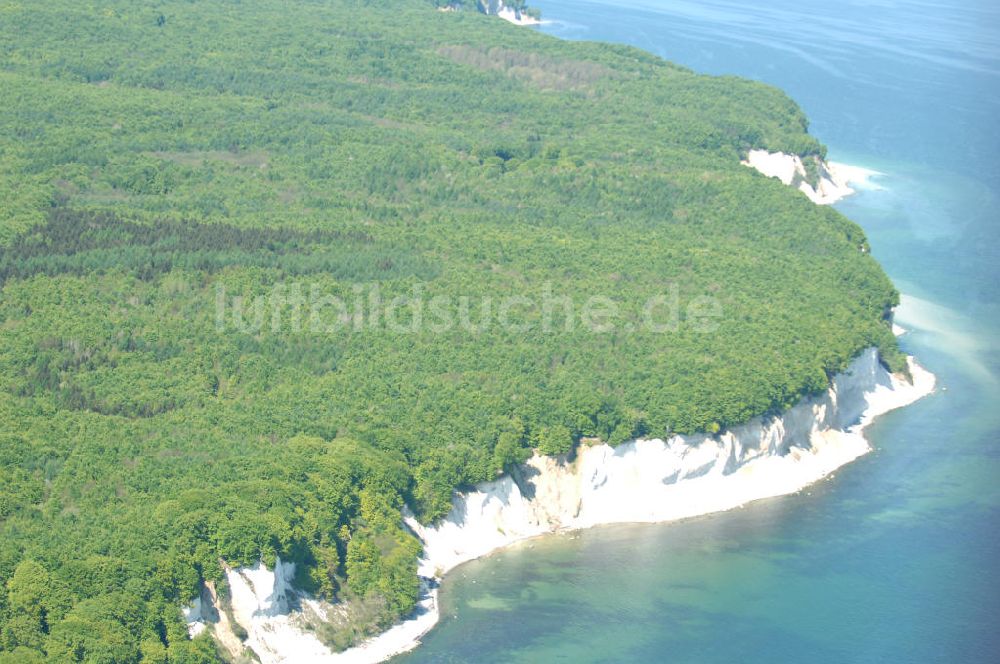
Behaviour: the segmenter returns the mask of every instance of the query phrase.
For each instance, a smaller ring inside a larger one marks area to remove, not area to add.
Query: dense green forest
[[[94,0],[0,1],[0,662],[205,662],[219,657],[207,636],[189,641],[180,612],[204,580],[222,581],[220,560],[236,566],[280,557],[298,563],[299,585],[319,595],[368,607],[361,623],[324,635],[338,648],[405,615],[415,605],[419,542],[400,525],[404,504],[427,522],[446,514],[453,490],[489,479],[532,452],[565,453],[583,437],[610,441],[718,429],[781,409],[818,390],[862,348],[878,344],[891,368],[903,366],[884,317],[898,297],[854,223],[738,163],[751,147],[822,156],[799,108],[778,90],[744,80],[701,76],[632,48],[556,40],[475,12],[441,12],[428,0]],[[437,325],[421,322],[414,301],[439,297],[446,314],[484,321],[486,300],[516,297],[515,324]],[[647,302],[663,295],[680,303],[711,302],[717,315],[710,331],[684,306],[667,331],[642,324]],[[597,295],[619,308],[615,326],[581,325],[568,308]],[[337,303],[406,301],[401,322],[341,315]],[[326,302],[318,320],[295,301]]]

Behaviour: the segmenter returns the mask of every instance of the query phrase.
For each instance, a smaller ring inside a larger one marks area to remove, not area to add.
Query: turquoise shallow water
[[[928,662],[1000,662],[1000,366],[1000,200],[1000,7],[985,2],[772,0],[768,2],[632,0],[612,3],[538,0],[548,22],[541,30],[563,38],[630,43],[702,72],[754,77],[783,88],[802,105],[833,160],[870,167],[884,174],[837,208],[865,227],[875,254],[906,296],[897,319],[910,330],[902,345],[939,376],[940,391],[918,404],[880,419],[868,432],[876,451],[802,494],[759,502],[735,511],[677,524],[609,527],[532,541],[456,569],[442,584],[442,622],[404,662]]]

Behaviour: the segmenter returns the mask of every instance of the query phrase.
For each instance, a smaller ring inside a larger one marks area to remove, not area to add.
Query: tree
[[[71,602],[61,584],[53,580],[44,566],[34,560],[25,560],[19,563],[7,584],[9,611],[16,616],[20,615],[34,622],[42,632],[47,632],[51,621],[59,619]]]
[[[39,650],[26,647],[16,647],[7,652],[0,652],[0,664],[43,664],[46,662],[45,655]]]
[[[369,591],[377,586],[381,573],[380,565],[381,557],[378,547],[371,538],[360,534],[355,534],[348,543],[347,548],[346,570],[348,582],[348,586],[352,592],[359,596],[365,596]]]
[[[531,456],[531,449],[524,446],[523,435],[508,431],[504,431],[499,434],[493,453],[493,464],[496,471],[505,470],[522,463]]]
[[[539,453],[550,456],[554,456],[566,454],[572,449],[574,441],[571,432],[566,426],[560,425],[544,427],[538,432],[536,443]]]

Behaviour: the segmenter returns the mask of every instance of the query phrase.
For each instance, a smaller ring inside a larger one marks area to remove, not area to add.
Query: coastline
[[[495,16],[518,26],[539,26],[543,21],[520,10],[505,6],[501,1],[495,14],[485,13],[489,16]],[[459,11],[459,6],[450,4],[436,8],[441,12],[454,12]]]
[[[843,373],[836,375],[826,393],[805,399],[777,417],[756,419],[716,435],[674,436],[668,439],[637,440],[612,448],[604,444],[582,447],[574,459],[535,456],[517,471],[453,498],[453,511],[437,526],[423,526],[410,514],[404,514],[406,524],[424,543],[424,557],[420,560],[421,594],[415,614],[388,630],[338,654],[324,647],[303,617],[307,613],[321,620],[337,607],[298,594],[290,584],[295,565],[278,562],[273,573],[261,564],[249,569],[226,570],[232,592],[232,614],[249,635],[245,642],[263,664],[287,662],[325,664],[375,664],[414,649],[439,620],[437,580],[459,565],[529,538],[615,523],[669,522],[737,508],[755,500],[797,493],[871,450],[863,430],[881,415],[914,402],[934,391],[936,377],[908,357],[913,383],[885,371],[875,349],[867,349]],[[188,626],[193,632],[202,617],[200,609]],[[300,608],[292,610],[286,597],[296,597]],[[225,615],[224,607],[212,606],[217,615]]]
[[[533,17],[511,8],[502,5],[495,16],[497,16],[515,25],[522,26],[534,26],[541,25],[542,21],[540,19]]]
[[[777,152],[772,153],[765,150],[750,150],[747,159],[741,162],[745,166],[750,167],[767,176],[778,178],[784,185],[795,187],[818,205],[831,205],[856,192],[856,188],[877,188],[871,179],[884,174],[870,169],[836,162],[827,162],[817,159],[818,179],[814,187],[807,180],[807,170],[801,156]]]
[[[435,527],[424,527],[411,517],[406,522],[426,544],[419,574],[439,577],[463,563],[487,555],[512,543],[537,536],[617,523],[665,523],[737,508],[755,500],[797,493],[872,449],[862,432],[879,416],[912,403],[934,391],[935,377],[910,357],[908,361],[913,383],[882,370],[876,351],[868,349],[845,372],[835,377],[830,388],[822,395],[806,399],[774,418],[757,418],[715,436],[706,434],[634,441],[613,448],[603,444],[581,449],[575,459],[533,456],[518,473],[478,486],[474,491],[454,497],[452,513]]]
[[[863,431],[880,416],[934,393],[935,376],[907,357],[912,382],[884,371],[875,348],[866,349],[846,371],[834,377],[825,395],[805,399],[775,418],[759,418],[716,435],[674,436],[668,439],[638,439],[613,448],[604,443],[580,449],[575,459],[533,456],[517,471],[453,497],[451,513],[437,526],[424,526],[404,507],[404,523],[425,545],[418,567],[421,586],[416,608],[408,618],[344,651],[333,653],[314,635],[315,620],[324,621],[339,608],[296,591],[287,580],[294,577],[294,564],[277,561],[273,572],[263,566],[225,571],[232,591],[231,614],[248,635],[242,642],[235,634],[212,588],[204,589],[195,609],[184,610],[191,636],[206,629],[204,616],[216,612],[216,637],[235,658],[248,653],[263,664],[378,664],[415,649],[440,620],[439,581],[455,567],[532,538],[612,524],[637,523],[667,523],[736,509],[754,501],[800,492],[872,450]],[[808,170],[800,156],[752,149],[743,164],[799,190],[817,205],[831,205],[863,188],[878,188],[871,180],[882,172],[816,158],[816,184],[808,183]],[[542,21],[501,4],[496,16],[518,26],[541,26]],[[618,484],[618,494],[594,509],[593,493]],[[860,390],[849,380],[859,372],[873,381]],[[580,485],[589,482],[592,492],[586,508]],[[800,438],[806,426],[804,445],[784,442],[787,436]],[[893,332],[899,337],[907,331],[893,323]],[[470,527],[470,514],[484,517]],[[625,471],[612,481],[616,464]],[[855,398],[862,406],[841,403]],[[669,491],[682,486],[689,491]],[[455,11],[450,5],[439,11]]]

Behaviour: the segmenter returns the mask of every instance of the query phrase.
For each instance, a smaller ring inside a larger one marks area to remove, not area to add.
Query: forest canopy
[[[322,597],[374,606],[354,632],[327,635],[339,647],[408,613],[416,602],[419,543],[400,523],[404,506],[428,522],[446,515],[453,491],[490,479],[533,453],[566,454],[584,438],[610,442],[719,429],[783,409],[820,389],[864,347],[879,346],[892,369],[902,367],[886,318],[898,295],[868,251],[863,231],[840,214],[739,164],[750,148],[823,156],[799,107],[780,91],[745,79],[702,76],[630,47],[560,41],[476,12],[439,12],[429,0],[55,1],[0,2],[0,661],[201,662],[219,658],[209,639],[189,639],[180,611],[204,581],[223,582],[222,566],[295,561],[299,586]],[[377,297],[380,304],[439,298],[443,313],[470,325],[416,325],[412,306],[397,325],[341,309]],[[579,308],[594,297],[618,310],[614,326],[570,324],[563,303]],[[655,330],[642,319],[650,301],[682,303],[676,323]],[[479,325],[487,302],[508,302],[509,324]],[[713,304],[712,330],[694,325],[693,302]],[[547,300],[555,302],[557,321],[545,325]],[[308,311],[322,303],[323,326]]]

